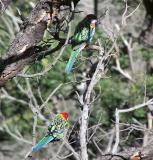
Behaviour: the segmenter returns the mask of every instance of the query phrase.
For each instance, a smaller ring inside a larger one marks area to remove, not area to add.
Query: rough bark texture
[[[0,0],[0,11],[3,10],[4,11],[11,2],[11,0]]]
[[[43,38],[44,33],[47,27],[47,22],[48,24],[49,17],[53,17],[54,11],[59,8],[59,7],[63,5],[67,5],[67,6],[71,5],[71,1],[69,0],[59,0],[61,1],[53,0],[40,0],[36,5],[31,14],[25,23],[23,27],[19,33],[17,35],[10,46],[8,50],[8,53],[1,59],[0,60],[0,86],[3,86],[6,81],[12,78],[18,74],[24,67],[24,66],[29,64],[33,62],[37,59],[38,61],[38,56],[40,60],[41,54],[37,54],[44,49],[41,49],[36,46]],[[61,47],[63,43],[61,42],[58,47],[49,52],[51,53],[57,50]],[[43,53],[43,57],[48,54],[48,52],[44,52],[46,53]],[[77,4],[78,0],[74,0],[74,4]]]

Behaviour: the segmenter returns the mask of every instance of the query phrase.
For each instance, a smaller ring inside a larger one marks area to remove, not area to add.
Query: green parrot
[[[45,137],[42,138],[36,145],[32,147],[32,151],[35,152],[36,152],[44,148],[48,143],[58,141],[64,137],[64,132],[65,130],[68,126],[68,118],[69,116],[67,112],[63,112],[61,113],[56,115],[55,119],[54,119],[48,127],[48,131]]]
[[[70,42],[72,45],[73,50],[71,54],[70,58],[67,64],[65,69],[65,73],[70,73],[72,69],[74,63],[77,57],[80,53],[86,46],[88,44],[91,42],[94,35],[97,21],[96,16],[92,14],[90,14],[86,16],[77,26],[73,36],[71,37]]]

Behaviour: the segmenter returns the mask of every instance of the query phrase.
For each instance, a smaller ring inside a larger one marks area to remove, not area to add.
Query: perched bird
[[[48,127],[48,131],[46,135],[44,135],[46,136],[42,138],[32,149],[33,152],[36,152],[40,150],[45,147],[48,143],[58,141],[64,137],[64,132],[68,126],[68,118],[69,116],[67,112],[62,112],[58,114],[57,114],[55,118]]]
[[[92,14],[90,14],[86,16],[77,26],[73,36],[71,37],[70,42],[72,45],[73,50],[71,54],[70,58],[67,64],[65,69],[65,73],[70,73],[72,69],[74,63],[76,59],[79,54],[86,46],[88,44],[91,42],[94,35],[97,21],[96,16]]]

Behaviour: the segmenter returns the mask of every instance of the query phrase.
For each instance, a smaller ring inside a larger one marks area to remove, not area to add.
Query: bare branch
[[[0,11],[1,9],[3,13],[7,7],[11,2],[11,0],[0,0]]]
[[[15,101],[24,105],[28,105],[29,104],[25,101],[21,99],[18,99],[10,95],[9,94],[3,87],[2,90],[1,90],[3,94],[3,95],[0,96],[1,99],[7,99],[11,101]]]
[[[3,126],[5,130],[10,136],[19,141],[22,142],[29,144],[32,144],[31,141],[29,141],[23,138],[18,136],[11,132],[11,131],[5,122],[4,122]]]
[[[149,105],[153,104],[153,99],[151,99],[146,102],[135,106],[127,109],[116,109],[115,115],[116,119],[115,126],[116,132],[115,130],[116,136],[115,143],[113,148],[112,151],[113,154],[117,153],[118,146],[120,141],[120,137],[119,122],[120,121],[119,114],[122,113],[127,113],[141,108]]]
[[[47,104],[48,102],[54,94],[63,84],[62,83],[58,85],[49,95],[46,100],[39,108],[39,110],[43,110],[41,109],[44,108]]]
[[[75,151],[69,143],[65,140],[64,139],[65,145],[70,151],[71,149],[71,151],[73,154],[76,160],[82,160],[78,154],[76,151],[75,153]]]
[[[122,24],[123,26],[127,25],[127,19],[133,15],[137,10],[140,6],[142,2],[142,0],[140,2],[137,6],[132,12],[127,15],[128,7],[129,7],[127,3],[128,1],[129,0],[125,0],[125,10],[123,14],[122,15]]]

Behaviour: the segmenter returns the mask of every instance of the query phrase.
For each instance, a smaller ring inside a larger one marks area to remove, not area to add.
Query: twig
[[[111,150],[114,139],[115,131],[114,127],[112,130],[112,134],[109,136],[109,140],[106,151],[105,152],[105,153],[109,153]]]
[[[6,123],[4,123],[3,126],[6,131],[10,136],[19,141],[22,142],[29,144],[33,144],[31,142],[23,138],[19,137],[13,133],[11,131],[8,127]]]
[[[121,69],[119,58],[116,57],[116,66],[113,66],[112,68],[119,72],[121,74],[125,77],[131,81],[133,81],[132,78],[127,72],[123,71],[122,67]]]
[[[93,138],[93,142],[100,153],[102,156],[104,153],[100,148],[94,139]]]
[[[0,0],[1,8],[2,11],[6,10],[5,9],[5,7],[2,1],[3,0]]]
[[[115,116],[116,118],[115,127],[115,131],[116,135],[114,136],[116,136],[115,141],[115,143],[113,147],[112,152],[113,154],[117,153],[118,146],[120,141],[120,136],[119,121],[120,121],[119,114],[121,113],[125,113],[133,111],[149,105],[153,104],[153,99],[151,99],[146,102],[135,106],[127,109],[120,109],[120,110],[116,108]]]
[[[37,120],[37,113],[35,113],[33,117],[34,120],[33,125],[33,134],[32,132],[33,136],[33,147],[36,143],[36,134]]]
[[[82,160],[78,154],[76,151],[75,153],[75,151],[69,143],[65,140],[64,139],[65,145],[70,151],[71,149],[71,151],[76,159],[77,160]]]
[[[28,105],[29,104],[25,101],[21,99],[18,99],[10,95],[9,94],[3,87],[1,90],[3,93],[3,95],[1,95],[1,99],[7,99],[11,101],[14,101],[20,103],[24,105]]]
[[[135,71],[134,66],[133,63],[134,65],[133,61],[132,52],[133,54],[132,42],[132,38],[128,39],[130,40],[128,42],[120,31],[120,34],[121,38],[127,49],[127,50],[129,57],[131,69],[134,74]],[[116,25],[117,27],[117,24]],[[118,27],[119,27],[119,26],[118,25]]]
[[[125,0],[125,10],[123,14],[122,15],[122,24],[123,26],[127,25],[127,22],[126,22],[128,18],[132,16],[137,10],[142,2],[142,0],[140,2],[137,6],[132,12],[127,15],[128,7],[130,6],[127,5],[127,1],[129,0]]]
[[[48,102],[55,93],[63,84],[64,83],[62,83],[58,85],[49,95],[46,100],[47,101],[43,101],[45,102],[39,107],[40,112],[42,109],[43,108],[47,105]]]

